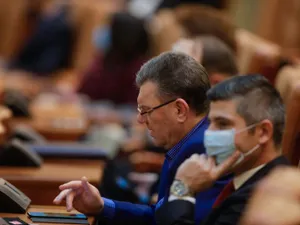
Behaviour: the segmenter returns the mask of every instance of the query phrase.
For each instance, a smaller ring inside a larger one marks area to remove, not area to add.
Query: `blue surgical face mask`
[[[258,124],[254,124],[236,132],[234,129],[222,130],[206,130],[204,134],[204,145],[206,149],[206,152],[208,156],[215,157],[216,161],[217,164],[221,164],[223,162],[232,155],[235,150],[237,149],[235,145],[235,135],[242,132],[252,128]],[[259,148],[259,144],[258,144],[247,152],[248,153],[242,153],[240,157],[234,165],[235,166],[244,160],[245,157],[251,154]]]
[[[103,26],[105,27],[100,27],[96,28],[93,32],[93,43],[97,49],[101,51],[102,52],[106,52],[109,48],[111,44],[111,31],[109,27]]]

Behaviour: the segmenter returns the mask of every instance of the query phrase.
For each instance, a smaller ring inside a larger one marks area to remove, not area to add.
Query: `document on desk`
[[[51,223],[68,224],[84,224],[89,225],[89,224],[88,220],[78,219],[72,219],[56,218],[43,218],[35,217],[31,217],[32,222],[37,223]]]

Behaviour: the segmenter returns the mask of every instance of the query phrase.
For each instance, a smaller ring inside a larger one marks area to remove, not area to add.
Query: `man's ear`
[[[273,125],[271,121],[266,119],[261,122],[259,126],[260,129],[259,130],[258,136],[259,140],[259,144],[264,144],[271,139],[272,139],[273,135],[274,129]]]
[[[190,110],[189,106],[185,100],[181,98],[178,98],[175,102],[176,107],[177,119],[179,122],[184,123],[187,118],[188,114]]]

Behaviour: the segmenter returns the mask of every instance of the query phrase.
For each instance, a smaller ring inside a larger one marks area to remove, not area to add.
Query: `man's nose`
[[[138,123],[142,124],[145,123],[145,119],[144,116],[139,113],[137,115],[137,119]]]

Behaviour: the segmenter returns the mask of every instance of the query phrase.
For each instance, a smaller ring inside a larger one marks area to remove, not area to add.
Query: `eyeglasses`
[[[137,110],[140,114],[141,115],[149,114],[150,113],[157,109],[169,104],[177,100],[177,97],[176,99],[172,99],[172,100],[166,102],[154,107],[146,111],[142,112],[142,109],[138,107]]]

